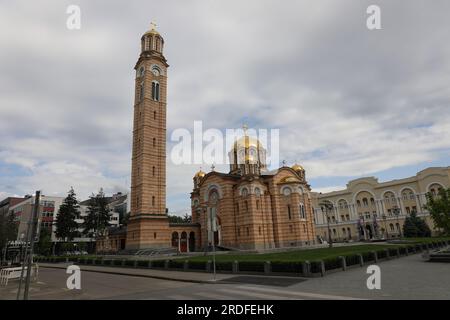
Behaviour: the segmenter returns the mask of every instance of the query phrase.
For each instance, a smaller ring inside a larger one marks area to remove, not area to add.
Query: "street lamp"
[[[389,237],[387,226],[387,225],[386,221],[387,217],[385,213],[383,213],[382,216],[383,222],[384,220],[385,234],[387,240]]]
[[[328,212],[333,210],[333,204],[332,204],[328,202],[324,202],[320,204],[322,213],[325,214],[327,223],[328,233],[329,247],[332,248],[333,244],[331,234],[330,224]]]
[[[392,210],[393,210],[393,212],[396,217],[396,218],[398,229],[399,235],[401,239],[402,236],[401,228],[399,222],[400,209],[399,207],[395,205]]]

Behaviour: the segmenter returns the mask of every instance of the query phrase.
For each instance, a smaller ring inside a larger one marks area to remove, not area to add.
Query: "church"
[[[266,164],[266,151],[258,140],[246,134],[235,142],[232,149],[229,153],[230,163],[230,170],[227,174],[214,171],[207,173],[201,171],[197,172],[193,179],[194,187],[191,194],[192,212],[192,221],[200,226],[201,247],[209,246],[213,243],[217,246],[231,249],[246,250],[260,250],[308,245],[315,242],[315,232],[312,207],[311,190],[306,180],[304,168],[297,164],[291,167],[285,166],[268,172]]]
[[[164,40],[152,24],[152,28],[141,37],[141,51],[136,65],[133,128],[132,163],[130,204],[131,210],[126,235],[126,249],[130,251],[173,248],[181,252],[203,250],[214,244],[219,247],[242,250],[258,250],[307,245],[315,242],[315,236],[310,187],[306,180],[305,171],[300,165],[284,166],[276,170],[268,171],[266,163],[266,150],[258,140],[245,134],[236,140],[229,155],[231,165],[228,174],[214,171],[207,173],[200,171],[195,174],[193,190],[191,194],[192,212],[192,223],[169,223],[166,206],[166,124],[168,63],[163,53]]]

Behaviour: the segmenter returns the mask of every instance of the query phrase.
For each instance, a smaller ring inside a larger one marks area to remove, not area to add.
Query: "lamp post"
[[[327,202],[324,202],[320,204],[322,213],[325,214],[326,219],[327,223],[328,232],[329,248],[332,248],[333,244],[331,235],[331,231],[329,217],[328,212],[332,210],[333,209],[333,205],[332,204]]]
[[[393,210],[393,212],[396,217],[396,218],[398,229],[399,235],[401,239],[402,236],[401,228],[399,222],[400,209],[399,207],[395,205],[392,210]]]
[[[384,220],[385,234],[387,240],[389,236],[388,232],[387,225],[386,221],[387,217],[385,213],[383,213],[382,216],[383,222]]]

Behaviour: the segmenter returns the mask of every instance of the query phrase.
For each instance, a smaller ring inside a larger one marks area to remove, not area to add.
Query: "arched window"
[[[304,204],[301,203],[300,206],[300,218],[302,219],[306,219],[306,216]]]
[[[394,231],[394,225],[391,223],[389,226],[391,231]]]
[[[291,209],[290,205],[287,205],[288,217],[290,221],[291,218]]]
[[[156,138],[153,138],[152,142],[153,140],[153,147],[156,147]]]
[[[160,86],[158,82],[156,81],[152,81],[152,99],[155,101],[159,101],[159,94]]]
[[[241,193],[243,197],[249,196],[248,195],[248,189],[247,188],[243,188],[242,191],[242,193]]]
[[[284,187],[286,188],[283,188],[282,192],[284,196],[289,196],[291,193],[291,189],[288,187]]]
[[[139,69],[138,77],[139,76],[140,77],[144,76],[144,74],[145,70],[143,66]]]
[[[255,188],[254,192],[256,196],[260,196],[261,194],[261,190],[259,188]]]
[[[367,198],[364,198],[363,200],[363,204],[366,208],[368,206],[368,202]]]
[[[155,110],[153,114],[154,116],[154,120],[156,120],[156,116],[157,112]]]
[[[152,175],[155,176],[155,166],[153,166],[152,169]]]
[[[152,196],[152,206],[155,206],[155,196]]]

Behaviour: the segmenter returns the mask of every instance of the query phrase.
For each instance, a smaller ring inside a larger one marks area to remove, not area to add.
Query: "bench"
[[[22,269],[22,267],[15,267],[11,268],[5,268],[0,270],[0,285],[7,286],[9,280],[19,279],[21,275]],[[31,276],[34,282],[37,278],[38,274],[38,265],[34,264],[31,269]],[[27,266],[24,269],[24,277],[26,277]]]

